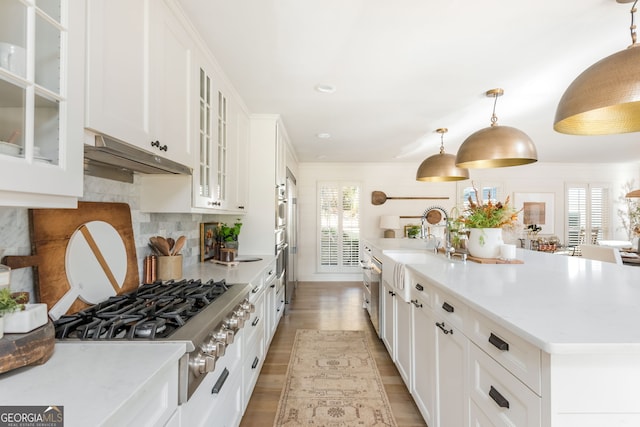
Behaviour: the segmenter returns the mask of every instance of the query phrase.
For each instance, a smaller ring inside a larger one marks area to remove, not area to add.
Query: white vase
[[[469,254],[478,258],[498,258],[500,253],[500,247],[503,243],[501,228],[471,228],[468,242],[467,242]]]

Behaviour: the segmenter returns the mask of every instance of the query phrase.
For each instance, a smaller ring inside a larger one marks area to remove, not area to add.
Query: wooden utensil
[[[420,197],[391,197],[387,196],[384,192],[380,191],[373,191],[372,194],[371,203],[374,205],[380,205],[384,204],[387,200],[391,199],[414,200],[436,200],[449,199],[449,196],[441,197],[426,197],[428,196]]]
[[[171,252],[172,257],[173,256],[178,255],[186,242],[186,237],[184,236],[180,236],[175,243],[175,244]]]
[[[170,250],[169,245],[167,241],[164,237],[160,236],[155,236],[155,245],[163,256],[170,256]]]
[[[175,244],[175,240],[173,238],[169,237],[166,238],[166,239],[169,245],[170,253],[173,249]]]

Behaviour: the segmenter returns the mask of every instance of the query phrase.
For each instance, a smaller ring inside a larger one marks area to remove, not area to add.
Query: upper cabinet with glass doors
[[[83,172],[82,151],[83,138],[84,44],[84,24],[85,0],[0,0],[0,178],[0,206],[73,207],[82,193]]]

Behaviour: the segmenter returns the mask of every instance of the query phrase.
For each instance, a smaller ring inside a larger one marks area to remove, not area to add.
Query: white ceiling
[[[486,90],[502,87],[506,93],[497,102],[498,124],[516,127],[528,134],[536,144],[540,162],[619,162],[640,161],[640,139],[637,133],[608,136],[573,136],[556,133],[552,127],[556,106],[568,84],[590,65],[630,45],[630,4],[620,4],[613,0],[486,0],[480,1],[430,0],[178,0],[252,113],[280,113],[300,162],[419,162],[438,151],[441,140],[436,128],[450,128],[444,139],[446,152],[454,154],[466,137],[477,130],[489,126],[494,99],[485,97]],[[330,84],[337,89],[332,95],[313,90],[317,84]],[[318,139],[317,133],[330,133],[331,139]]]

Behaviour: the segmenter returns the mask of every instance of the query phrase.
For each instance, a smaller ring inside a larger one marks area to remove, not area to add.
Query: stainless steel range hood
[[[84,169],[87,175],[133,183],[133,172],[147,174],[173,174],[192,175],[192,169],[184,165],[148,152],[121,141],[102,135],[95,135],[95,145],[84,144],[84,156],[85,160]]]

